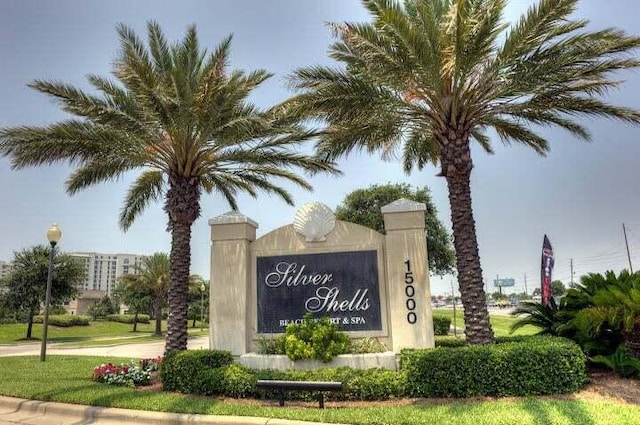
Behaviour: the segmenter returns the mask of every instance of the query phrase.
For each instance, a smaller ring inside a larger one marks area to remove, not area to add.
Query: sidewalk
[[[0,425],[9,424],[32,425],[122,425],[130,424],[143,425],[170,425],[193,424],[236,425],[322,425],[321,423],[278,419],[274,418],[265,418],[234,416],[222,416],[169,413],[77,405],[29,400],[0,396]]]

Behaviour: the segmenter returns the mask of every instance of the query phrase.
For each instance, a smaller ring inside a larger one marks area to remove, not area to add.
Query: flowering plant
[[[131,387],[147,385],[151,384],[151,372],[156,372],[162,359],[159,357],[154,359],[144,359],[138,362],[132,361],[128,364],[115,365],[111,363],[99,365],[95,367],[91,378],[94,381],[114,385],[125,385]]]

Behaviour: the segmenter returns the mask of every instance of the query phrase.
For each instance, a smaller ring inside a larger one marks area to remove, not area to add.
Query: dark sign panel
[[[257,257],[257,321],[259,333],[282,333],[288,323],[299,323],[307,311],[317,317],[328,317],[344,331],[369,331],[382,329],[377,260],[377,251],[362,251]]]

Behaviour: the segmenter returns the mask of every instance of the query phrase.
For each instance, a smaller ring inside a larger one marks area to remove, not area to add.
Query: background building
[[[143,255],[129,254],[115,254],[91,252],[74,252],[68,254],[74,257],[84,265],[85,273],[85,279],[78,289],[81,290],[102,291],[106,294],[111,295],[118,278],[127,274],[135,274],[144,257]]]
[[[13,265],[12,264],[11,262],[1,261],[0,262],[0,279],[7,275],[11,270]]]

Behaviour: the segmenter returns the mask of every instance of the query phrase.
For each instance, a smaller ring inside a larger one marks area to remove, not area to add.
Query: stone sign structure
[[[425,229],[425,205],[402,198],[382,208],[385,224],[386,235],[356,224],[335,220],[332,210],[320,203],[305,204],[300,208],[292,224],[279,228],[256,239],[257,223],[242,214],[231,212],[209,220],[211,237],[210,348],[228,350],[237,356],[252,352],[257,338],[284,332],[288,323],[300,323],[306,312],[318,317],[328,317],[353,338],[374,337],[396,352],[404,348],[434,347]]]

